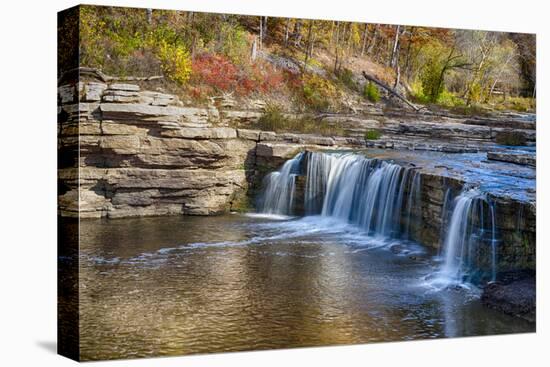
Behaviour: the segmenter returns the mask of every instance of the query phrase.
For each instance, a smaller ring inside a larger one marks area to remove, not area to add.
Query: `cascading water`
[[[261,209],[264,214],[293,215],[296,176],[305,174],[304,207],[306,215],[319,215],[347,222],[365,230],[369,236],[384,238],[400,238],[406,240],[413,239],[421,217],[421,175],[415,167],[403,167],[396,164],[351,153],[326,153],[308,152],[299,154],[284,164],[280,170],[267,176]],[[440,270],[433,278],[433,284],[439,287],[496,279],[497,254],[496,224],[494,207],[486,194],[477,189],[466,189],[452,201],[451,189],[445,192],[441,235],[442,240],[441,255],[443,262]],[[451,215],[447,217],[447,208]]]
[[[494,281],[496,277],[496,265],[497,247],[495,221],[495,215],[493,206],[485,194],[476,189],[469,189],[462,192],[454,201],[454,207],[448,225],[448,229],[445,235],[442,249],[443,263],[437,282],[443,285],[455,285],[478,280],[482,278],[489,278]]]
[[[307,165],[305,171],[307,176],[304,197],[304,206],[307,215],[319,215],[340,219],[365,229],[369,234],[384,237],[407,237],[411,228],[415,209],[419,204],[420,176],[414,168],[405,168],[398,165],[375,159],[369,159],[359,154],[332,154],[309,152],[305,155],[300,154],[291,160],[287,161],[281,170],[267,176],[262,212],[268,214],[291,214],[295,185],[295,177],[299,172],[301,159],[306,159]]]
[[[300,172],[300,166],[303,156],[302,152],[292,159],[285,162],[281,169],[278,171],[273,172],[266,176],[265,180],[263,200],[261,207],[261,212],[266,214],[285,215],[291,215],[294,201],[295,185],[295,178]]]

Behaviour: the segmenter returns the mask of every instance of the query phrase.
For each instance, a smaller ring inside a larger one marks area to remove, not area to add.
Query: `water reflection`
[[[430,254],[415,244],[399,241],[401,252],[389,251],[395,243],[372,239],[343,223],[326,223],[320,218],[293,219],[285,221],[233,215],[212,218],[184,217],[81,221],[81,351],[84,359],[102,359],[307,346],[356,343],[534,331],[533,325],[481,307],[477,298],[464,291],[433,292],[422,281],[434,268]]]

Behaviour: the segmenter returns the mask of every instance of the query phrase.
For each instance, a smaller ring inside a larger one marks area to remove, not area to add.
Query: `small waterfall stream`
[[[485,194],[476,189],[467,189],[455,198],[454,205],[442,246],[443,265],[436,281],[444,285],[453,285],[471,282],[476,282],[483,278],[494,281],[496,277],[497,247],[494,207]],[[489,269],[484,271],[480,269]]]
[[[284,163],[283,167],[278,171],[272,172],[266,176],[264,180],[265,184],[265,189],[261,206],[261,212],[266,214],[279,215],[291,215],[293,210],[295,187],[295,178],[300,172],[300,166],[304,153],[299,153],[298,155]]]

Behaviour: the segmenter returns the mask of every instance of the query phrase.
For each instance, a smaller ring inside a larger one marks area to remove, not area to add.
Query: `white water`
[[[301,154],[286,162],[280,170],[267,176],[262,213],[267,214],[292,215],[295,190],[295,176],[300,173],[301,159],[307,159],[307,166],[304,170],[307,176],[304,197],[304,210],[307,215],[320,215],[353,224],[365,230],[368,234],[380,237],[407,237],[413,225],[415,207],[419,205],[420,175],[413,169],[355,154],[330,154],[310,152],[305,155]]]
[[[443,264],[440,271],[434,279],[434,284],[445,287],[451,285],[467,285],[474,276],[481,277],[478,273],[482,267],[490,266],[490,280],[496,280],[496,234],[494,209],[485,195],[476,189],[470,189],[462,192],[454,201],[454,206],[442,246]],[[481,251],[490,253],[490,264],[483,264],[478,255]],[[489,207],[487,221],[485,216],[488,212],[483,209]],[[490,227],[486,228],[489,221]],[[490,248],[481,248],[485,246]]]
[[[319,215],[324,218],[350,224],[361,230],[371,239],[411,239],[420,225],[421,189],[421,175],[413,168],[406,168],[396,164],[376,159],[370,159],[358,154],[332,154],[309,152],[300,154],[285,163],[281,170],[267,175],[262,214],[282,216],[295,215],[295,177],[305,173],[306,181],[304,192],[304,213],[309,216]],[[468,286],[471,281],[496,280],[497,247],[494,209],[486,195],[474,188],[464,191],[451,202],[450,190],[446,191],[442,222],[444,226],[441,233],[442,241],[441,251],[442,265],[438,272],[430,277],[430,284],[440,288],[456,285]],[[446,221],[447,206],[452,213]]]
[[[302,152],[295,157],[285,162],[280,170],[270,173],[265,179],[265,191],[264,191],[262,208],[261,212],[265,214],[282,215],[291,215],[293,209],[295,189],[295,178],[300,170],[300,165],[303,154]]]

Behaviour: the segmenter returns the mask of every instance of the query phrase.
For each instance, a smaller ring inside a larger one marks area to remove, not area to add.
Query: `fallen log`
[[[425,107],[419,107],[415,105],[411,102],[409,101],[395,90],[384,83],[373,77],[369,75],[364,71],[363,70],[362,74],[366,80],[370,81],[385,89],[386,90],[391,94],[401,100],[416,111],[417,112],[421,111],[421,110],[427,108]]]

